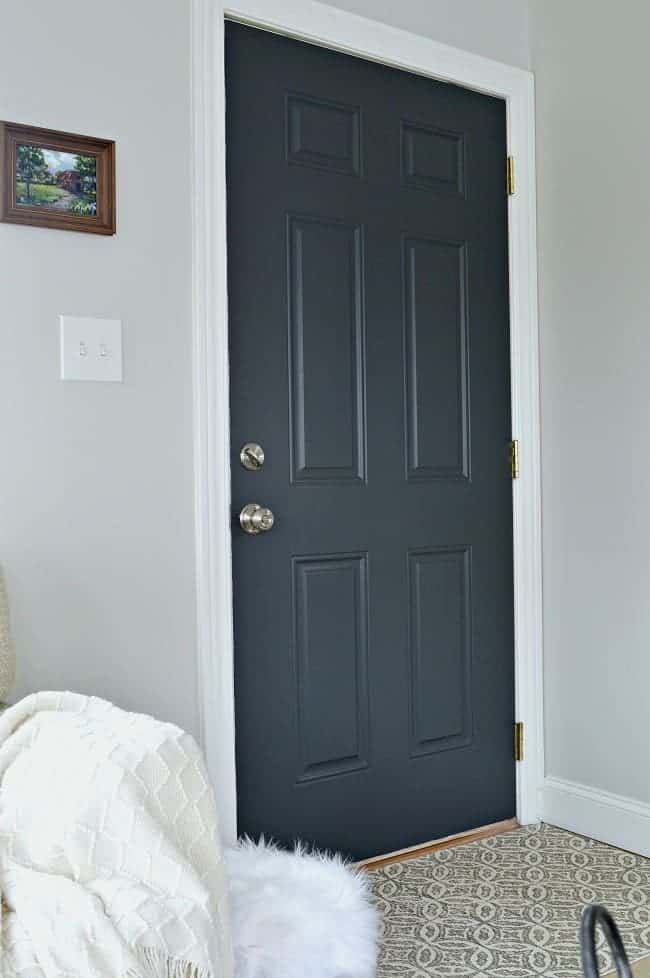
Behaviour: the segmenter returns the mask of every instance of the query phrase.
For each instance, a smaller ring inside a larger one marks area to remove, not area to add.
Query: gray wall
[[[337,0],[332,5],[433,39],[466,50],[519,67],[529,68],[528,11],[528,0],[396,0]]]
[[[127,707],[152,711],[197,731],[193,568],[189,223],[189,31],[187,0],[114,0],[103,16],[82,0],[32,0],[7,7],[0,71],[0,118],[112,138],[117,140],[118,236],[111,238],[0,224],[1,327],[0,332],[0,403],[2,463],[0,482],[0,558],[6,567],[19,659],[18,695],[36,688],[68,688],[101,694]],[[62,383],[58,378],[58,315],[63,312],[124,319],[125,385]]]
[[[81,0],[31,0],[8,7],[0,72],[0,118],[117,139],[118,235],[114,239],[0,224],[1,325],[0,332],[0,416],[2,420],[2,474],[0,478],[0,556],[7,573],[19,658],[17,696],[38,688],[69,688],[103,695],[128,708],[152,711],[197,732],[192,516],[189,168],[189,5],[187,0],[113,0],[105,17]],[[401,0],[348,0],[346,8],[516,65],[527,64],[526,5],[515,0]],[[62,313],[123,318],[126,380],[123,385],[62,383],[58,378],[58,315]]]
[[[646,452],[650,440],[649,379],[650,347],[650,288],[648,234],[650,223],[650,129],[647,123],[647,40],[650,29],[650,8],[644,0],[626,0],[614,5],[581,0],[533,0],[531,21],[532,59],[537,78],[537,139],[543,453],[543,509],[547,774],[650,803],[648,768],[648,691],[650,687],[650,467]]]

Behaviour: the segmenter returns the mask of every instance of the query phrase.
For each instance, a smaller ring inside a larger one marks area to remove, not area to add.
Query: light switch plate
[[[60,320],[61,380],[72,380],[121,382],[123,378],[122,363],[122,320],[104,319],[61,315]]]

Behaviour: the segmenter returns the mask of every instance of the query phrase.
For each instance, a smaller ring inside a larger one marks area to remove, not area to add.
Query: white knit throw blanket
[[[28,697],[0,716],[0,890],[4,902],[1,925],[0,972],[3,978],[232,978],[232,959],[223,862],[213,795],[199,750],[191,737],[176,727],[145,716],[127,713],[104,701],[70,693],[44,692]]]

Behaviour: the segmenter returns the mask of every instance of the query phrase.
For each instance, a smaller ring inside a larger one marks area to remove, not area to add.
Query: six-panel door
[[[510,817],[516,811],[512,743],[514,687],[511,487],[507,457],[510,429],[504,104],[495,99],[235,24],[227,25],[228,196],[237,760],[239,830],[291,842],[296,837],[363,858]],[[272,530],[249,536],[239,528],[238,513],[250,501],[272,509],[276,521]],[[255,472],[242,467],[238,453],[247,441],[261,444],[266,462]]]

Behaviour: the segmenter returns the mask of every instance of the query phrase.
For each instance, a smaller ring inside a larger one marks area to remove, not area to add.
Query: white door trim
[[[225,144],[224,21],[227,17],[506,99],[508,151],[516,161],[516,192],[509,202],[510,311],[513,436],[520,441],[520,479],[514,483],[516,718],[525,722],[525,760],[517,765],[517,814],[521,823],[537,822],[544,768],[543,755],[540,475],[540,454],[534,133],[534,82],[530,73],[309,0],[192,0],[192,143],[194,439],[199,702],[202,741],[217,796],[224,837],[229,843],[236,837],[236,797],[233,664],[227,303]]]

